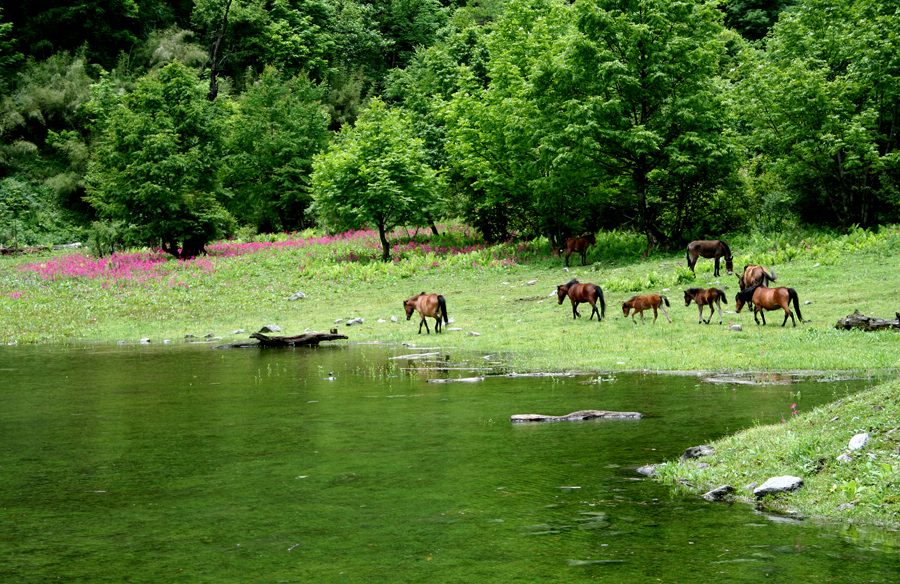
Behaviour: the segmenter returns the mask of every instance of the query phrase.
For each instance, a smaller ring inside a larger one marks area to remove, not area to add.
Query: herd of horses
[[[776,281],[777,276],[773,270],[754,264],[747,264],[741,274],[737,276],[740,290],[735,297],[735,311],[739,314],[745,305],[750,306],[753,311],[755,324],[766,324],[764,311],[782,309],[784,313],[783,327],[790,317],[795,328],[798,320],[803,321],[799,305],[799,298],[795,289],[784,287],[769,288],[769,283]],[[556,287],[559,306],[567,297],[571,301],[573,320],[581,317],[578,306],[584,302],[592,307],[589,321],[596,315],[599,323],[605,316],[606,305],[601,287],[593,283],[582,283],[574,279]],[[435,318],[435,332],[441,333],[443,323],[449,323],[445,296],[423,292],[404,301],[404,308],[408,321],[416,311],[420,315],[419,335],[424,324],[426,332],[431,334],[426,318]],[[720,258],[724,259],[727,273],[733,274],[733,256],[727,244],[720,240],[697,240],[687,245],[687,265],[692,272],[700,257],[715,260],[714,277],[720,276]],[[723,321],[721,303],[728,304],[725,291],[718,288],[694,288],[684,290],[684,299],[686,308],[693,302],[699,307],[699,323],[710,323],[718,309],[720,325]],[[668,322],[672,322],[666,308],[671,304],[666,296],[658,294],[638,294],[623,302],[622,307],[624,318],[630,316],[636,324],[635,316],[639,314],[643,323],[645,310],[652,310],[654,325],[658,316],[658,311],[662,311]],[[587,249],[597,241],[592,233],[566,239],[565,260],[566,267],[573,252],[579,253],[585,266]],[[707,305],[710,310],[709,319],[703,320],[704,309]],[[792,302],[794,307],[793,312],[790,307]]]

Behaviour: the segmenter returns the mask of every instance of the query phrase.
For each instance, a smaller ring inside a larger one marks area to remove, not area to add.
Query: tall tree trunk
[[[215,101],[218,91],[218,78],[220,64],[219,51],[222,41],[226,34],[228,22],[228,17],[232,0],[227,0],[223,16],[221,29],[218,34],[212,49],[210,79],[210,85],[208,95],[208,101]]]
[[[382,246],[382,261],[386,262],[390,261],[390,245],[387,239],[386,234],[386,227],[383,221],[379,221],[378,224],[379,236]]]

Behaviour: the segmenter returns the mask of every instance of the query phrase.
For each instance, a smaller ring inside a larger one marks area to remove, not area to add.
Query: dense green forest
[[[331,231],[367,226],[379,230],[387,257],[385,234],[398,225],[430,226],[457,217],[477,228],[487,241],[543,235],[554,245],[567,235],[607,228],[629,228],[644,234],[649,246],[669,246],[738,229],[771,230],[802,223],[841,229],[900,221],[900,6],[886,0],[85,0],[34,0],[2,4],[0,25],[0,247],[89,240],[99,254],[127,245],[157,246],[177,257],[193,256],[218,237],[319,227]]]

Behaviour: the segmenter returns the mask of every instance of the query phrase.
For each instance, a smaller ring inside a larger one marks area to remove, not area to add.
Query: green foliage
[[[736,30],[745,38],[751,40],[760,40],[765,36],[783,11],[795,4],[795,0],[730,0],[723,5],[726,16],[725,22],[727,26]]]
[[[31,246],[54,243],[62,240],[71,241],[78,236],[67,223],[62,212],[55,203],[53,192],[47,187],[36,186],[31,182],[20,177],[12,176],[0,179],[0,246],[15,249]]]
[[[177,257],[191,257],[203,251],[205,243],[230,231],[233,220],[217,199],[219,188],[216,171],[220,163],[223,119],[219,106],[206,100],[203,88],[188,67],[176,62],[146,76],[137,83],[133,93],[126,95],[111,113],[106,121],[91,160],[87,179],[89,200],[103,218],[126,223],[129,243],[156,246]]]
[[[780,183],[778,190],[789,192],[802,219],[815,223],[845,227],[855,224],[867,226],[893,221],[900,215],[900,141],[895,128],[900,112],[900,66],[896,58],[900,41],[900,14],[887,3],[871,0],[845,2],[834,0],[807,0],[785,13],[770,35],[765,50],[747,57],[740,86],[743,122],[751,128],[751,143],[758,155],[757,166],[767,184]]]
[[[239,222],[251,225],[259,231],[281,231],[307,227],[312,219],[305,213],[310,201],[308,181],[312,168],[312,157],[324,148],[328,140],[326,115],[319,101],[322,92],[306,79],[297,77],[285,81],[274,69],[266,69],[260,79],[239,98],[235,114],[230,121],[230,130],[224,167],[223,181],[231,196],[226,205]]]
[[[382,259],[388,261],[390,254],[386,233],[398,225],[425,225],[440,212],[442,189],[440,179],[428,165],[422,141],[416,137],[409,115],[400,109],[391,109],[379,100],[373,100],[353,128],[344,128],[328,151],[316,157],[311,181],[315,212],[330,230],[356,229],[368,223],[378,229],[382,246]]]

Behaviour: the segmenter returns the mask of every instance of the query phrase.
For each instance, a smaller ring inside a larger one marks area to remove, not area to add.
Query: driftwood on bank
[[[582,410],[560,416],[537,414],[515,414],[510,417],[511,422],[516,423],[539,422],[578,421],[597,419],[640,419],[642,415],[638,412],[626,412],[595,410]]]
[[[274,347],[316,346],[323,341],[331,341],[349,338],[345,335],[328,332],[310,332],[295,336],[271,336],[258,332],[250,335],[250,338],[255,339],[259,341],[259,346],[267,348]]]
[[[866,316],[859,312],[859,310],[855,310],[854,313],[837,321],[834,328],[847,330],[854,329],[860,329],[864,331],[873,331],[885,329],[900,329],[900,313],[896,314],[897,319],[891,320]]]

